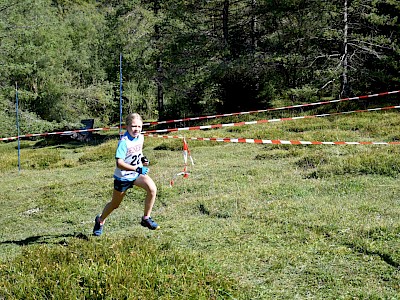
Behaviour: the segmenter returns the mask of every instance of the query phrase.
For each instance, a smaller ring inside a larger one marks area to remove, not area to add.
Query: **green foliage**
[[[288,91],[288,95],[287,97],[292,100],[293,104],[309,103],[316,102],[318,101],[317,94],[317,89],[309,86],[304,86],[301,88],[297,88],[291,89]]]
[[[119,67],[120,54],[122,54],[122,61],[123,83],[124,87],[123,94],[124,105],[123,112],[124,115],[133,111],[139,112],[144,118],[153,118],[157,116],[155,94],[154,74],[155,58],[158,52],[153,40],[154,32],[154,27],[157,21],[152,11],[147,9],[145,4],[140,5],[140,1],[121,1],[114,3],[110,3],[106,0],[100,7],[104,14],[104,18],[106,22],[106,27],[104,31],[105,47],[101,47],[102,64],[107,74],[107,80],[114,83],[114,100],[119,100],[120,95],[118,90],[120,66]],[[119,119],[118,111],[115,106],[113,115],[115,121]]]
[[[101,37],[104,30],[104,16],[95,9],[95,3],[58,3],[58,10],[54,7],[50,1],[43,0],[32,3],[28,1],[14,5],[6,6],[4,24],[4,29],[11,28],[3,38],[1,53],[7,54],[0,57],[3,62],[5,71],[0,78],[2,88],[18,83],[21,109],[34,113],[48,121],[64,121],[75,122],[84,117],[94,115],[106,122],[110,121],[112,105],[110,105],[111,87],[106,80],[106,74],[100,64],[98,49],[104,45]],[[3,94],[9,102],[11,94]]]
[[[2,98],[2,95],[0,95],[0,137],[5,137],[16,136],[17,134],[16,114],[11,115],[12,110],[13,111],[15,112],[15,107],[14,110],[10,103]]]
[[[313,101],[322,97],[337,98],[342,89],[344,73],[348,79],[349,94],[358,95],[397,89],[399,81],[399,5],[394,1],[382,0],[349,2],[348,10],[347,63],[344,67],[344,3],[332,1],[282,1],[275,3],[264,1],[206,1],[200,2],[173,0],[155,2],[131,1],[75,1],[27,0],[21,1],[3,0],[0,5],[0,100],[5,103],[13,103],[15,82],[19,85],[21,109],[49,122],[77,122],[83,118],[94,118],[107,125],[119,121],[119,98],[124,100],[123,114],[133,111],[139,112],[146,118],[171,118],[231,111],[250,110],[267,107],[282,100],[286,103],[301,103]],[[119,92],[120,54],[122,54],[123,94]],[[7,120],[4,128],[11,132]]]

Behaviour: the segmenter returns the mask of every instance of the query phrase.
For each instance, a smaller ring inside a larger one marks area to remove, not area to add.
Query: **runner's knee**
[[[153,196],[156,196],[157,192],[157,188],[156,185],[151,185],[150,187],[149,185],[148,192],[149,193]]]

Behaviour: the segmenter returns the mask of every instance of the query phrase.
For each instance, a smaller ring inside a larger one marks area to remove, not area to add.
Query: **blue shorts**
[[[115,179],[114,180],[114,189],[120,192],[124,192],[128,190],[128,189],[133,187],[134,185],[134,181],[123,181]]]

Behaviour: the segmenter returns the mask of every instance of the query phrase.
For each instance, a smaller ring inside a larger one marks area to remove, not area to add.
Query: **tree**
[[[390,77],[398,74],[398,64],[392,62],[399,61],[399,25],[398,18],[400,11],[400,5],[397,1],[383,0],[370,1],[360,0],[356,0],[352,1],[344,0],[344,14],[343,51],[342,62],[343,68],[341,96],[346,97],[351,94],[351,90],[355,93],[378,89],[395,87],[398,83],[392,84]]]
[[[109,106],[107,102],[109,86],[105,80],[105,73],[101,66],[96,52],[102,43],[98,33],[103,30],[102,23],[102,16],[93,12],[94,5],[82,0],[81,4],[43,0],[31,1],[27,0],[11,6],[4,21],[5,29],[2,40],[0,52],[5,54],[2,58],[5,74],[1,82],[10,89],[17,80],[20,90],[21,108],[35,112],[43,119],[60,122],[64,120],[76,121],[93,113],[100,114],[100,110]],[[102,116],[106,116],[109,112],[104,112]]]
[[[100,56],[104,58],[102,62],[106,70],[109,82],[113,82],[114,94],[114,103],[119,102],[119,56],[122,52],[123,58],[123,85],[124,113],[128,112],[127,110],[140,112],[146,118],[154,118],[158,115],[156,99],[157,88],[156,83],[157,73],[154,67],[156,63],[158,54],[156,50],[154,36],[154,30],[156,22],[152,7],[147,5],[142,5],[140,1],[124,0],[126,1],[98,1],[106,19],[106,29],[103,33],[105,42],[101,52]],[[116,113],[113,118],[117,120],[118,114]]]
[[[272,100],[279,97],[295,103],[308,102],[321,96],[337,97],[399,87],[399,26],[400,4],[393,0],[345,0],[341,1],[323,0],[167,0],[163,1],[123,0],[23,0],[0,0],[0,100],[5,108],[12,100],[15,81],[19,82],[21,109],[32,111],[42,118],[51,121],[75,121],[81,118],[95,117],[106,123],[119,120],[119,55],[123,53],[123,85],[124,113],[137,110],[146,118],[164,118],[222,112],[259,109],[270,106]]]

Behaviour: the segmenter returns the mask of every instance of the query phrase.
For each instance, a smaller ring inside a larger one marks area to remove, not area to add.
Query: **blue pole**
[[[122,134],[122,100],[123,102],[122,95],[122,53],[120,53],[120,128],[119,133],[121,137]]]
[[[19,173],[21,168],[20,165],[20,139],[19,118],[19,111],[18,88],[17,82],[15,83],[16,97],[16,118],[17,132],[18,150],[18,171]]]

